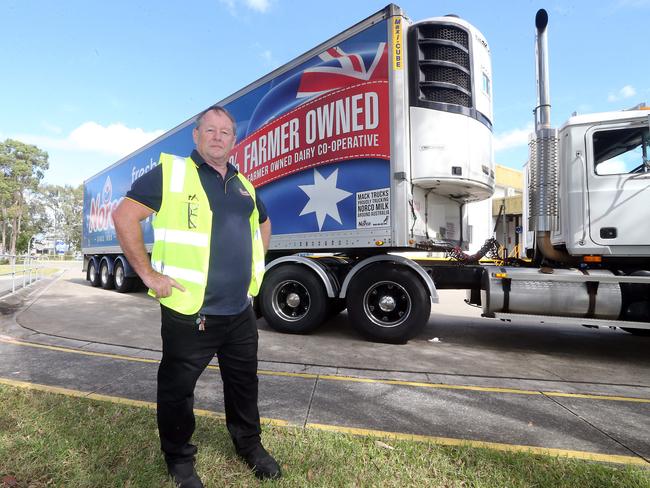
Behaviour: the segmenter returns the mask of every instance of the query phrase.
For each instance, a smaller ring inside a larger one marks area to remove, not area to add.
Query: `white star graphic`
[[[337,204],[352,194],[336,187],[338,171],[337,168],[328,178],[323,178],[321,174],[314,168],[314,185],[299,185],[300,189],[307,194],[309,200],[299,215],[303,215],[315,212],[319,228],[321,231],[326,216],[329,215],[340,224],[342,223],[340,217]]]

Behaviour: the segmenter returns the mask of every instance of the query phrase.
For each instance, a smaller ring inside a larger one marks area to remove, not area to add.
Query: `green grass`
[[[283,466],[285,477],[277,482],[259,483],[236,457],[223,422],[212,417],[198,417],[194,442],[200,446],[197,467],[207,487],[275,485],[285,487],[567,487],[650,487],[650,471],[639,469],[527,454],[501,452],[467,447],[447,447],[421,442],[385,440],[285,427],[264,427],[263,442]],[[0,385],[0,487],[59,487],[90,488],[113,487],[171,488],[159,450],[154,410]]]
[[[22,279],[23,274],[25,271],[23,264],[16,264],[15,269],[10,265],[0,265],[0,276],[8,275],[15,271],[17,277],[19,277]],[[35,269],[32,270],[32,276],[35,277],[37,271],[39,276],[48,276],[53,274],[57,272],[59,268],[47,266],[40,264],[37,270]],[[26,275],[29,276],[29,267],[26,272]]]

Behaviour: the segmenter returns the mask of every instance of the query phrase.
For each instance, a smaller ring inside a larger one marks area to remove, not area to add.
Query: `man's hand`
[[[143,279],[144,284],[149,288],[155,292],[155,298],[164,298],[170,296],[172,293],[172,287],[184,292],[186,288],[172,278],[166,275],[157,272],[151,269],[151,272],[145,277]]]
[[[271,228],[271,222],[269,217],[265,221],[259,224],[260,226],[260,230],[264,248],[265,254],[267,250],[268,250],[271,238],[272,231]]]
[[[118,239],[126,257],[131,265],[147,287],[154,291],[156,298],[164,298],[170,296],[174,287],[183,292],[185,288],[172,278],[157,272],[151,267],[150,260],[144,245],[140,221],[152,214],[153,210],[125,197],[112,214]]]

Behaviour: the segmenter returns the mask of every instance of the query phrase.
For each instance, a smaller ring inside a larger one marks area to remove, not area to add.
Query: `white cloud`
[[[235,2],[234,0],[219,0],[220,2],[221,3],[225,5],[231,15],[235,16],[236,15]]]
[[[226,6],[230,14],[236,17],[237,15],[237,4],[243,4],[247,8],[254,11],[261,13],[266,13],[270,8],[272,0],[218,0]]]
[[[75,146],[83,150],[89,150],[121,155],[125,155],[135,150],[163,134],[164,130],[156,130],[151,132],[147,132],[140,128],[130,128],[120,123],[111,124],[106,127],[94,122],[86,122],[72,131],[67,139]]]
[[[525,127],[511,130],[500,134],[496,134],[494,138],[494,151],[496,152],[527,145],[528,144],[529,136],[534,130],[532,122]]]
[[[265,50],[260,53],[260,54],[263,59],[268,63],[272,62],[273,60],[273,56],[271,51],[269,50]]]
[[[259,56],[264,62],[267,67],[273,67],[278,65],[278,61],[275,58],[272,51],[269,49],[265,49],[264,46],[259,43],[253,43],[252,47],[254,52],[257,52]]]
[[[636,91],[634,87],[630,85],[626,85],[616,92],[608,94],[608,102],[614,102],[629,98],[630,98],[636,95]]]
[[[632,97],[632,96],[636,95],[636,90],[631,85],[627,85],[622,88],[620,92],[623,97],[626,98]]]
[[[44,150],[90,151],[117,156],[124,156],[144,145],[163,134],[164,130],[156,130],[148,132],[140,128],[130,128],[121,123],[117,123],[104,126],[89,120],[73,130],[66,137],[57,137],[29,134],[15,134],[7,136],[27,143],[36,145]]]
[[[270,5],[270,0],[245,0],[245,4],[250,8],[253,10],[264,13],[265,12],[269,9]]]
[[[54,184],[69,184],[76,185],[113,163],[148,143],[163,134],[163,130],[146,131],[140,128],[130,128],[121,123],[111,124],[104,126],[95,122],[90,121],[82,124],[67,134],[57,135],[51,133],[47,135],[36,134],[0,133],[0,141],[9,138],[37,146],[49,154],[49,169],[45,175],[45,181]]]

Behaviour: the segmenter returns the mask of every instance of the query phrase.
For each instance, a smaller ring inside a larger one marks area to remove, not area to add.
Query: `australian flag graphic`
[[[389,142],[387,24],[382,22],[320,53],[304,63],[226,105],[237,120],[238,142],[232,153],[239,168],[255,185],[272,221],[274,234],[298,234],[322,231],[356,230],[358,221],[357,194],[390,187]]]

